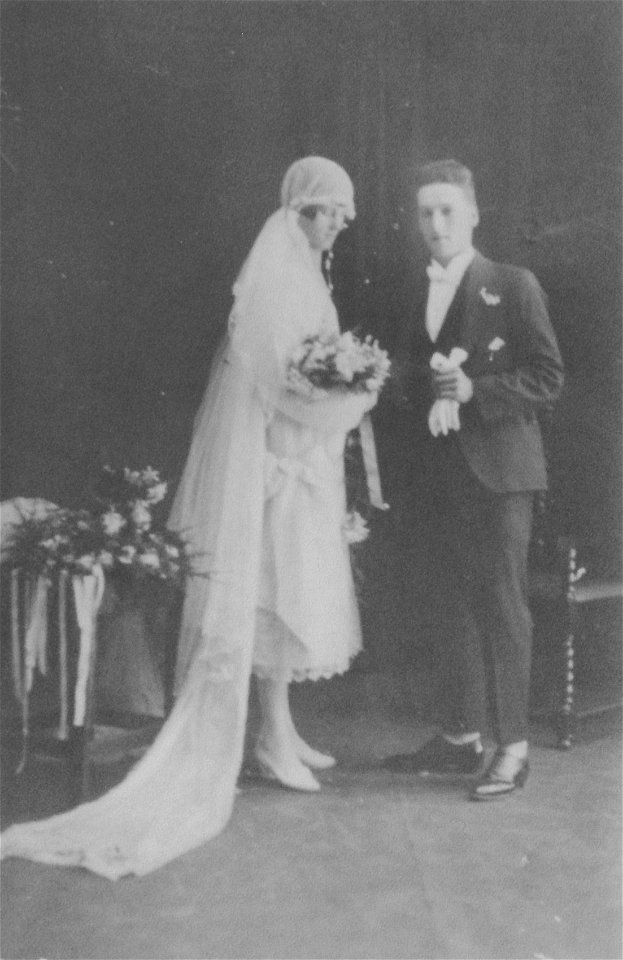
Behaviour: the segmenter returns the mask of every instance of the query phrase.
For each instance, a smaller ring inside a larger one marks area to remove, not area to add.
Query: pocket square
[[[505,346],[505,342],[501,337],[496,337],[488,344],[488,352],[498,352],[501,348]]]
[[[501,301],[500,295],[492,293],[489,293],[485,287],[480,288],[480,295],[484,302],[489,306],[498,305]]]

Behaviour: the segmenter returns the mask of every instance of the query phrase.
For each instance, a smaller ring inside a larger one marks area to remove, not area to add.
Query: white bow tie
[[[435,261],[428,265],[426,269],[429,278],[432,282],[445,283],[454,286],[458,285],[455,279],[448,275],[447,270]]]

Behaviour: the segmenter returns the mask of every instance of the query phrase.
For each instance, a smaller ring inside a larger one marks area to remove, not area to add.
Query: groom
[[[420,168],[417,178],[418,226],[432,257],[419,298],[416,294],[397,355],[401,398],[428,435],[421,453],[430,466],[430,496],[441,538],[443,597],[439,616],[445,618],[443,649],[438,651],[443,719],[442,732],[415,753],[387,758],[384,766],[401,772],[481,774],[470,793],[470,800],[489,800],[505,796],[524,784],[528,774],[528,706],[532,625],[527,599],[527,561],[534,493],[546,487],[545,461],[537,414],[550,408],[562,389],[563,366],[542,290],[529,270],[489,261],[472,247],[472,234],[480,220],[471,172],[455,160],[441,160]],[[498,750],[485,770],[481,736],[490,714]]]

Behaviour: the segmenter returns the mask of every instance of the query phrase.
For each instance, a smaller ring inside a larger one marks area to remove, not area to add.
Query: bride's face
[[[309,213],[300,213],[298,218],[300,227],[306,235],[311,248],[316,251],[327,251],[331,249],[339,233],[346,228],[346,208],[340,204],[316,206],[309,209]]]

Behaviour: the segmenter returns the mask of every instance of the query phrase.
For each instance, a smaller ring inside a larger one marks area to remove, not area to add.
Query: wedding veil
[[[127,874],[145,874],[219,833],[230,818],[243,751],[258,594],[264,496],[265,432],[274,408],[286,402],[289,415],[304,419],[311,415],[303,402],[288,401],[282,389],[287,354],[305,335],[318,332],[335,314],[330,296],[297,221],[297,211],[311,204],[340,203],[351,218],[355,214],[352,182],[340,165],[320,157],[308,157],[290,166],[281,187],[281,207],[263,226],[236,280],[228,333],[214,360],[206,393],[196,417],[189,455],[168,522],[188,539],[199,576],[191,577],[186,591],[179,643],[176,704],[153,745],[121,783],[99,799],[43,821],[14,825],[2,835],[2,857],[17,856],[59,865],[80,865],[113,880]]]

